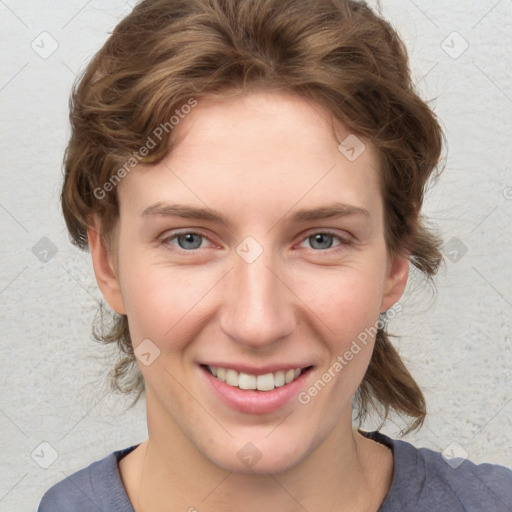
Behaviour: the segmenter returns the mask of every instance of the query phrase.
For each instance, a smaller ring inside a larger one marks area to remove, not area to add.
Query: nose
[[[234,266],[225,278],[223,290],[223,305],[221,309],[220,320],[221,327],[226,336],[247,348],[262,350],[273,348],[276,341],[286,337],[292,333],[296,323],[296,314],[298,309],[294,307],[295,296],[288,285],[283,265],[273,259],[271,252],[264,250],[254,261],[247,260],[237,254],[234,255]]]

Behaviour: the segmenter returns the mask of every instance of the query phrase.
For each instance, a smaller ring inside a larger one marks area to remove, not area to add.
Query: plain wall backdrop
[[[2,454],[0,481],[0,509],[14,512],[35,510],[44,492],[60,479],[116,450],[144,441],[146,434],[144,399],[128,411],[129,399],[108,392],[106,381],[111,351],[91,340],[91,323],[101,295],[96,284],[89,255],[71,246],[60,210],[61,163],[69,134],[68,100],[72,82],[135,2],[88,0],[0,0],[1,61],[0,66],[1,143],[0,244],[1,388],[0,419]],[[448,463],[453,455],[466,456],[475,462],[495,462],[512,468],[512,387],[511,382],[512,254],[512,127],[511,42],[512,3],[508,0],[483,0],[479,1],[383,0],[382,12],[399,31],[409,49],[414,79],[423,98],[429,101],[442,122],[447,137],[446,170],[428,196],[424,211],[443,234],[446,261],[437,278],[437,295],[425,288],[414,272],[408,294],[402,299],[403,310],[392,323],[392,332],[402,335],[395,343],[426,395],[429,413],[424,428],[404,439],[446,453]],[[392,417],[382,431],[396,437],[402,423]]]

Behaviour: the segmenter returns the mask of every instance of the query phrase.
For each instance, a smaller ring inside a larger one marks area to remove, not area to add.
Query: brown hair
[[[362,2],[343,0],[144,0],[120,22],[74,86],[70,104],[72,132],[65,156],[65,175],[61,198],[64,217],[74,245],[87,250],[87,228],[94,212],[101,216],[100,237],[106,248],[114,251],[112,234],[119,212],[114,178],[121,178],[127,163],[157,164],[169,151],[174,141],[170,117],[192,98],[226,99],[232,94],[252,88],[293,92],[326,108],[354,132],[374,143],[380,158],[380,177],[384,203],[386,245],[390,254],[408,253],[411,263],[431,280],[442,260],[439,236],[427,228],[420,214],[426,183],[437,174],[444,135],[434,113],[415,91],[411,79],[406,48],[391,25]],[[385,419],[391,409],[413,419],[406,431],[421,427],[426,413],[425,398],[391,343],[384,327],[377,332],[373,356],[355,398],[361,420],[373,405]],[[114,314],[108,323],[102,306],[98,311],[99,330],[92,330],[96,341],[119,344],[120,357],[111,374],[112,387],[125,392],[136,392],[135,404],[145,387],[136,363],[126,316]],[[150,138],[156,143],[152,150],[141,156],[141,149]],[[155,136],[155,127],[166,126],[159,138]]]

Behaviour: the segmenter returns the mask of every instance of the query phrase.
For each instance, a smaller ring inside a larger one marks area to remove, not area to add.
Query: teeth
[[[271,390],[275,388],[275,381],[274,376],[271,372],[267,374],[257,376],[256,383],[256,389],[262,391],[267,391]]]
[[[235,372],[237,371],[231,369],[227,369],[226,372],[226,378],[225,382],[230,385],[236,387],[238,387],[238,372]]]
[[[208,366],[209,371],[220,380],[225,382],[231,386],[246,390],[270,391],[276,387],[280,387],[291,382],[299,376],[302,370],[299,368],[285,371],[281,370],[274,373],[269,373],[257,376],[241,372],[240,373],[232,369],[220,368],[221,367]]]
[[[240,389],[244,389],[248,390],[253,389],[253,390],[257,388],[257,377],[253,375],[246,374],[241,372],[238,376],[238,386]]]
[[[283,371],[279,371],[274,374],[274,385],[275,387],[279,387],[284,385],[286,381],[285,380],[285,372]]]

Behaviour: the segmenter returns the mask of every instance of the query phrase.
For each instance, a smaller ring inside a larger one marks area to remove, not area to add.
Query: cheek
[[[327,402],[331,404],[331,413],[335,418],[349,402],[362,381],[372,355],[379,319],[382,289],[381,272],[370,264],[367,268],[359,267],[341,275],[338,271],[338,277],[325,282],[329,291],[324,295],[316,294],[313,308],[327,327],[323,329],[324,336],[323,340],[327,349],[325,365],[321,370],[313,387],[306,391],[305,401],[310,399],[326,387],[327,391],[322,393],[322,398],[317,402],[315,407],[324,408]]]
[[[380,311],[382,287],[382,270],[370,263],[331,273],[330,279],[317,280],[318,285],[323,282],[325,293],[319,293],[320,288],[310,287],[311,309],[317,313],[322,322],[322,336],[326,355],[324,364],[312,388],[306,391],[302,403],[315,402],[314,408],[322,409],[328,405],[332,418],[337,418],[348,405],[361,382],[371,359]],[[317,395],[321,395],[320,400],[312,399]],[[318,290],[312,297],[311,289]]]
[[[193,330],[201,323],[195,320],[208,302],[208,296],[218,280],[218,276],[207,269],[200,269],[196,267],[181,268],[150,263],[133,255],[125,259],[125,268],[122,281],[123,298],[130,323],[130,330],[135,347],[143,339],[149,338],[162,349],[166,345],[171,345],[166,349],[179,350],[193,334]]]
[[[382,299],[382,269],[370,262],[359,262],[355,265],[334,269],[320,269],[301,278],[300,283],[297,288],[297,294],[328,328],[329,337],[334,337],[340,341],[346,342],[348,338],[355,336],[366,327],[375,323],[379,316]]]

